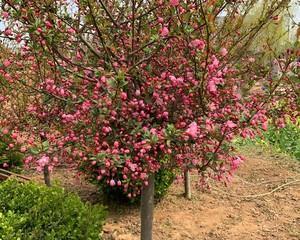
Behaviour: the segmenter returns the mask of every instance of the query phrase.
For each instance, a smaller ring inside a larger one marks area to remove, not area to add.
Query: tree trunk
[[[190,177],[190,173],[189,169],[186,169],[184,172],[184,181],[185,193],[185,197],[190,200],[191,200],[191,186]]]
[[[43,169],[44,177],[44,181],[46,185],[46,186],[51,187],[50,177],[49,166],[47,165],[45,165]]]
[[[148,186],[146,187],[142,190],[141,201],[141,240],[152,240],[152,233],[153,219],[154,199],[154,181],[155,177],[152,173],[149,177],[148,182]]]

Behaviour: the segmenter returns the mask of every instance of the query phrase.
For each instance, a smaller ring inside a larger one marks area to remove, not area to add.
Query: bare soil
[[[173,184],[167,196],[155,206],[153,240],[277,240],[300,240],[300,163],[286,156],[269,152],[258,147],[247,147],[240,150],[247,159],[238,171],[232,183],[227,187],[218,183],[212,183],[211,190],[203,192],[198,190],[194,186],[192,200],[188,200],[183,197],[183,184]],[[112,203],[108,205],[109,215],[103,231],[104,240],[139,240],[140,223],[138,207],[130,206],[123,206]],[[102,198],[96,192],[93,186],[76,180],[70,181],[70,177],[59,171],[55,176],[70,189],[78,192],[85,199],[95,202]]]

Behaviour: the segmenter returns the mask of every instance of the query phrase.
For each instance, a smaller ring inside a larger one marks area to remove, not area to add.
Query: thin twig
[[[296,179],[296,180],[291,181],[284,184],[278,186],[272,190],[268,192],[257,194],[251,195],[239,196],[241,195],[230,194],[220,189],[216,188],[213,188],[216,190],[225,194],[229,196],[240,198],[258,198],[273,194],[274,193],[279,190],[285,187],[294,184],[298,184],[296,183],[300,182],[300,179]]]
[[[102,7],[109,17],[112,23],[118,28],[119,28],[119,25],[118,24],[114,19],[112,15],[108,9],[107,7],[102,0],[99,0],[100,3]]]

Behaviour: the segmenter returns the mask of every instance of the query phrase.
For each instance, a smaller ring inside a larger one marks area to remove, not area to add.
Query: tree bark
[[[46,186],[51,187],[50,177],[49,166],[47,165],[45,165],[43,169],[44,177],[44,181],[46,185]]]
[[[189,199],[190,201],[191,199],[191,186],[190,177],[190,173],[189,169],[186,169],[184,172],[184,180],[185,194],[185,198]]]
[[[142,190],[141,201],[141,240],[152,240],[153,217],[154,201],[154,181],[155,177],[152,173],[149,177],[148,182],[148,186],[146,187]]]

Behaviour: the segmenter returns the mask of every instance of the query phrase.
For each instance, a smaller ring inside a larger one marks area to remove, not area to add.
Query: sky
[[[300,21],[300,0],[295,0],[292,6],[293,16],[294,14],[295,20],[299,25]]]

